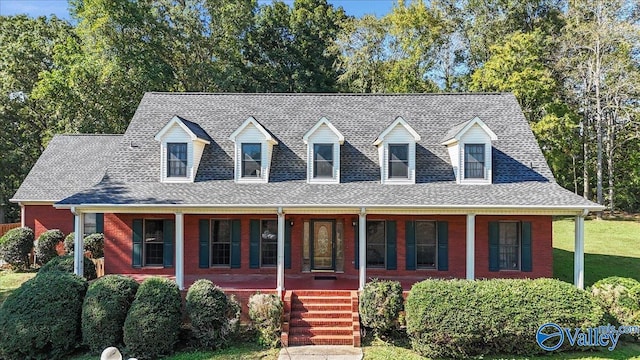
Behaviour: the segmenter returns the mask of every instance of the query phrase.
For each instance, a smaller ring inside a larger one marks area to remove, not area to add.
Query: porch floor
[[[286,274],[284,284],[286,290],[358,290],[358,276],[338,273],[302,273],[300,274]],[[275,274],[208,274],[205,275],[200,274],[196,275],[185,275],[185,285],[188,289],[197,279],[207,279],[224,289],[229,290],[272,290],[276,289],[276,278]],[[424,280],[427,277],[389,276],[377,276],[378,279],[393,280],[399,281],[405,291],[409,291],[414,283]],[[149,277],[159,275],[133,274],[123,274],[131,277],[140,282]],[[161,276],[172,279],[176,276]]]

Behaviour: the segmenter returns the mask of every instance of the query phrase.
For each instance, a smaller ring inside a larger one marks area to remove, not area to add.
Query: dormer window
[[[389,144],[389,164],[388,162],[389,170],[388,175],[390,179],[408,179],[409,171],[409,144]]]
[[[485,144],[465,144],[465,152],[464,179],[484,179],[485,165]]]
[[[314,144],[314,164],[313,175],[314,179],[322,178],[329,179],[333,178],[334,171],[333,150],[333,144]]]
[[[261,178],[262,158],[261,143],[244,143],[241,145],[242,149],[242,178]]]
[[[307,152],[307,179],[309,183],[340,183],[340,147],[344,142],[344,137],[327,119],[323,117],[303,136],[303,142],[308,145]]]
[[[416,144],[422,138],[403,118],[399,117],[380,134],[373,144],[378,147],[381,175],[381,183],[398,184],[415,184]]]
[[[167,143],[167,177],[187,177],[187,143]]]
[[[278,144],[274,137],[254,118],[250,117],[230,136],[230,140],[235,143],[235,166],[234,177],[236,182],[259,183],[267,183],[269,178],[270,166],[273,150],[273,146]]]
[[[462,184],[492,184],[492,141],[497,140],[497,136],[483,121],[476,117],[476,118],[457,125],[449,130],[443,143],[447,148],[457,183]]]
[[[195,178],[204,149],[204,147],[212,141],[208,134],[197,124],[182,118],[178,116],[174,116],[154,137],[156,141],[160,142],[160,182],[193,182]]]

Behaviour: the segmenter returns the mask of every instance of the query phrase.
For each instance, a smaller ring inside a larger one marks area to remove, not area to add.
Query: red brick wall
[[[25,226],[34,230],[35,236],[37,238],[45,231],[53,229],[59,229],[66,235],[74,231],[74,217],[70,210],[66,209],[57,209],[50,205],[26,205],[22,208],[25,214]]]
[[[476,216],[476,263],[475,270],[477,278],[506,277],[526,277],[531,278],[552,276],[552,255],[551,230],[552,222],[550,216]],[[464,278],[466,274],[466,215],[438,216],[381,216],[369,215],[368,220],[384,219],[397,221],[397,270],[367,269],[367,277],[383,278],[387,276],[398,277],[408,276],[426,278],[432,277],[443,278]],[[185,215],[185,243],[184,247],[185,259],[185,275],[205,275],[230,273],[239,274],[275,274],[276,268],[249,269],[249,220],[254,219],[276,219],[276,216],[254,215]],[[524,273],[510,271],[488,272],[488,222],[500,220],[532,221],[533,271]],[[449,233],[449,271],[427,270],[406,270],[405,251],[405,222],[410,220],[424,220],[447,221]],[[198,263],[198,225],[200,219],[228,219],[241,220],[241,269],[212,268],[200,269]],[[166,275],[175,275],[174,268],[131,268],[132,241],[132,220],[138,218],[174,219],[174,215],[112,214],[105,214],[105,273],[118,273]],[[302,268],[302,245],[304,220],[329,218],[326,216],[292,215],[285,218],[287,222],[293,221],[291,251],[292,268],[285,271],[289,273],[300,273]],[[358,221],[357,215],[341,215],[330,217],[344,223],[344,272],[348,275],[357,275],[358,271],[354,265],[356,247],[354,240],[354,232],[358,229],[351,224]]]

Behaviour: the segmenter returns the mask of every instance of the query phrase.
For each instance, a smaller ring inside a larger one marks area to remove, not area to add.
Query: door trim
[[[310,252],[310,268],[311,272],[335,272],[336,266],[336,219],[310,219],[310,236],[309,240]],[[332,224],[331,235],[331,268],[327,268],[315,269],[315,251],[314,247],[315,237],[315,222],[328,222]]]

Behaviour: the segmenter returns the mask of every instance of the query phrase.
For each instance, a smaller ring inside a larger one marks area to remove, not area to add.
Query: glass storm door
[[[312,232],[312,237],[311,241],[312,249],[312,270],[331,271],[335,270],[335,221],[331,220],[316,220],[311,222]]]

